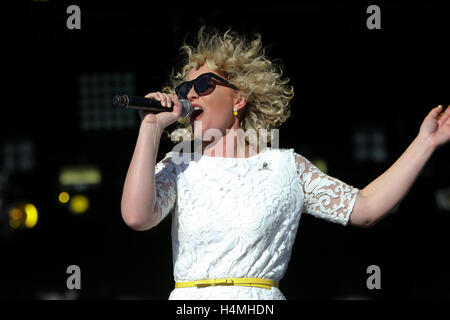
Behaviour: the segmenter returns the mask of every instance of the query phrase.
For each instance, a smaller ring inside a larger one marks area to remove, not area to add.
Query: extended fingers
[[[445,111],[439,114],[436,118],[438,120],[438,124],[440,125],[444,123],[450,116],[450,106],[448,106]]]

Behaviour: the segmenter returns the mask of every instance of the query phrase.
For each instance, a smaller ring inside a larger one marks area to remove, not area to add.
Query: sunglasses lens
[[[205,95],[211,93],[214,89],[215,86],[210,76],[206,74],[197,78],[194,85],[195,87],[196,92],[200,95]]]
[[[188,82],[186,82],[181,84],[176,88],[176,92],[179,99],[186,99],[189,92],[192,86],[192,84]]]
[[[182,83],[177,87],[176,86],[175,90],[179,99],[186,99],[192,87],[192,83],[194,86],[194,88],[197,94],[202,95],[206,95],[211,93],[215,88],[215,83],[209,74],[203,74],[194,80]]]

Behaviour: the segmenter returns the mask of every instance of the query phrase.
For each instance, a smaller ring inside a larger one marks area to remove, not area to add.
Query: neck
[[[251,146],[246,142],[241,130],[229,129],[227,134],[221,137],[216,141],[203,141],[202,149],[202,153],[209,156],[237,158],[245,158],[253,156],[257,154],[257,149]]]

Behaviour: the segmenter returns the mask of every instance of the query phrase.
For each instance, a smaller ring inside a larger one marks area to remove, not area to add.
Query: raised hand
[[[440,147],[446,143],[450,140],[450,106],[446,108],[445,112],[441,113],[443,108],[441,104],[439,106],[431,110],[424,120],[420,128],[419,136],[422,136],[427,141],[429,141],[434,148]]]
[[[143,124],[154,125],[158,126],[163,129],[180,118],[182,111],[182,106],[176,95],[172,95],[160,92],[154,92],[147,95],[144,97],[154,99],[160,101],[162,106],[169,108],[173,105],[173,111],[163,112],[155,114],[148,112],[140,111],[139,113]]]

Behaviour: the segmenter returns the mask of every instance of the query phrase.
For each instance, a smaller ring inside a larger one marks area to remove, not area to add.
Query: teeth
[[[200,108],[196,106],[195,105],[194,110],[197,110],[202,109]]]

